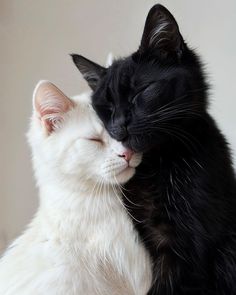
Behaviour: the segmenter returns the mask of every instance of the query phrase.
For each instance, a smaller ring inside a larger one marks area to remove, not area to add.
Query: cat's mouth
[[[117,178],[118,182],[123,183],[127,182],[129,179],[133,177],[136,171],[137,166],[141,163],[142,158],[142,154],[136,154],[131,160],[124,165],[125,166],[120,167],[119,171],[117,171],[116,176],[116,180]]]
[[[134,169],[137,167],[133,167],[129,165],[127,165],[127,166],[117,173],[117,176],[125,172],[131,170],[129,169]]]
[[[128,163],[124,165],[123,165],[118,168],[116,172],[116,176],[118,176],[124,172],[128,169],[131,168]]]
[[[121,157],[114,162],[115,163],[110,164],[110,161],[107,166],[106,164],[104,167],[104,177],[110,182],[116,184],[122,184],[128,182],[134,175],[136,171],[136,167],[141,163],[142,159],[142,153],[138,154],[134,153],[132,155],[128,154],[124,155],[127,157]]]

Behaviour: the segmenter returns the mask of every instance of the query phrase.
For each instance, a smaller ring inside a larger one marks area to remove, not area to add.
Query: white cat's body
[[[44,131],[39,135],[36,129],[39,122],[32,124],[29,138],[32,146],[34,167],[40,195],[40,205],[37,213],[25,233],[15,241],[0,260],[0,295],[7,295],[145,295],[149,289],[151,282],[151,266],[149,257],[137,236],[130,219],[121,201],[121,192],[117,185],[108,183],[104,181],[92,182],[91,171],[87,171],[81,162],[81,144],[86,145],[80,138],[80,143],[76,143],[77,123],[73,114],[79,110],[71,110],[65,125],[53,138],[54,134],[46,139]],[[103,158],[101,164],[101,173],[110,174],[110,167],[118,166],[118,162]],[[83,178],[78,178],[78,166],[78,162],[85,173]],[[63,141],[63,137],[71,132],[70,145]],[[86,151],[95,148],[99,154],[99,146],[92,146],[90,142]],[[85,131],[79,132],[89,132],[86,128],[87,123],[91,124],[91,120],[84,125]],[[97,124],[94,128],[103,132]],[[83,112],[88,118],[87,111]],[[91,161],[95,161],[91,155]],[[54,151],[51,146],[55,146]]]
[[[41,208],[28,229],[21,237],[17,239],[2,259],[0,269],[0,295],[28,295],[32,294],[69,295],[87,294],[120,295],[145,295],[150,285],[150,271],[147,257],[145,252],[135,237],[132,225],[123,207],[112,191],[102,192],[98,201],[86,194],[79,196],[72,191],[68,191],[68,203],[61,208],[59,216],[57,208],[45,209]],[[46,194],[56,194],[58,198],[62,192],[65,197],[65,192],[58,187],[58,191],[54,190]]]

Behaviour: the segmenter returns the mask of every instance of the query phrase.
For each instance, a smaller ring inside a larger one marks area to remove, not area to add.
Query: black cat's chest
[[[170,193],[173,184],[173,179],[171,179],[171,170],[169,162],[164,169],[163,167],[163,161],[166,161],[161,157],[148,156],[154,158],[151,163],[148,159],[147,164],[141,165],[140,170],[139,168],[136,175],[126,186],[126,190],[125,194],[127,198],[124,198],[124,202],[127,209],[133,217],[137,228],[141,233],[141,234],[148,244],[154,243],[157,246],[161,248],[171,244],[173,235],[174,223],[170,215],[171,206]]]
[[[157,157],[155,152],[147,158],[153,158],[152,162],[148,161],[148,165],[140,166],[135,177],[126,186],[124,202],[126,207],[133,219],[134,224],[141,238],[155,263],[155,273],[157,273],[161,284],[163,283],[163,289],[172,287],[167,283],[171,274],[179,273],[180,269],[184,272],[192,269],[192,275],[198,269],[197,262],[193,256],[197,257],[197,249],[194,241],[198,233],[193,229],[196,224],[196,212],[198,204],[195,204],[191,196],[194,197],[194,183],[193,174],[202,169],[193,159],[173,156],[166,157],[165,154]],[[203,236],[207,236],[203,229],[201,229]],[[202,279],[196,279],[194,284]],[[172,294],[170,289],[167,294]],[[170,287],[164,287],[165,284]],[[199,247],[202,245],[200,241]],[[208,256],[205,252],[204,256]],[[188,285],[187,281],[184,285]],[[206,250],[202,249],[203,253]]]

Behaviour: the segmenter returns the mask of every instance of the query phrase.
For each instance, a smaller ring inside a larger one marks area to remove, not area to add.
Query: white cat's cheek
[[[59,166],[60,171],[64,174],[69,175],[73,175],[82,173],[81,172],[80,165],[78,165],[78,161],[75,156],[73,157],[69,157],[61,158],[61,164]]]
[[[105,162],[101,163],[100,170],[100,175],[103,180],[104,178],[104,181],[108,181],[109,183],[109,179],[113,177],[112,172],[111,174],[111,170],[110,168],[112,164],[111,161],[106,160]]]
[[[114,182],[115,184],[116,171],[119,166],[111,157],[110,159],[106,159],[101,165],[101,175],[103,179],[109,183]]]
[[[127,163],[123,160],[110,157],[112,158],[108,158],[101,166],[101,174],[104,180],[108,183],[110,183],[115,184],[120,183],[120,175],[122,175],[127,168],[128,167]],[[122,180],[124,183],[125,179],[124,181],[122,176]]]
[[[81,170],[84,166],[81,160],[84,158],[82,156],[83,152],[82,148],[77,145],[76,142],[73,144],[61,154],[60,160],[58,162],[58,166],[61,172],[65,174],[71,175],[80,174],[81,172]]]

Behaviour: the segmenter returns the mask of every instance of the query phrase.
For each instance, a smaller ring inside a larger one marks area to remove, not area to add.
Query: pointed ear
[[[179,56],[182,53],[183,39],[179,31],[178,25],[171,13],[163,6],[158,4],[153,6],[149,12],[145,24],[141,44],[139,49],[141,53],[145,52],[147,50],[160,50],[161,52],[166,54],[176,52]]]
[[[85,80],[86,80],[93,91],[97,88],[97,85],[100,80],[104,75],[106,71],[107,70],[103,67],[91,61],[80,55],[75,54],[71,54],[73,61],[79,70],[82,74]]]
[[[57,128],[58,128],[60,124],[63,120],[63,115],[72,108],[74,107],[74,103],[58,89],[55,85],[48,81],[40,81],[37,85],[34,91],[33,98],[33,105],[34,111],[36,115],[40,120],[48,135]]]

